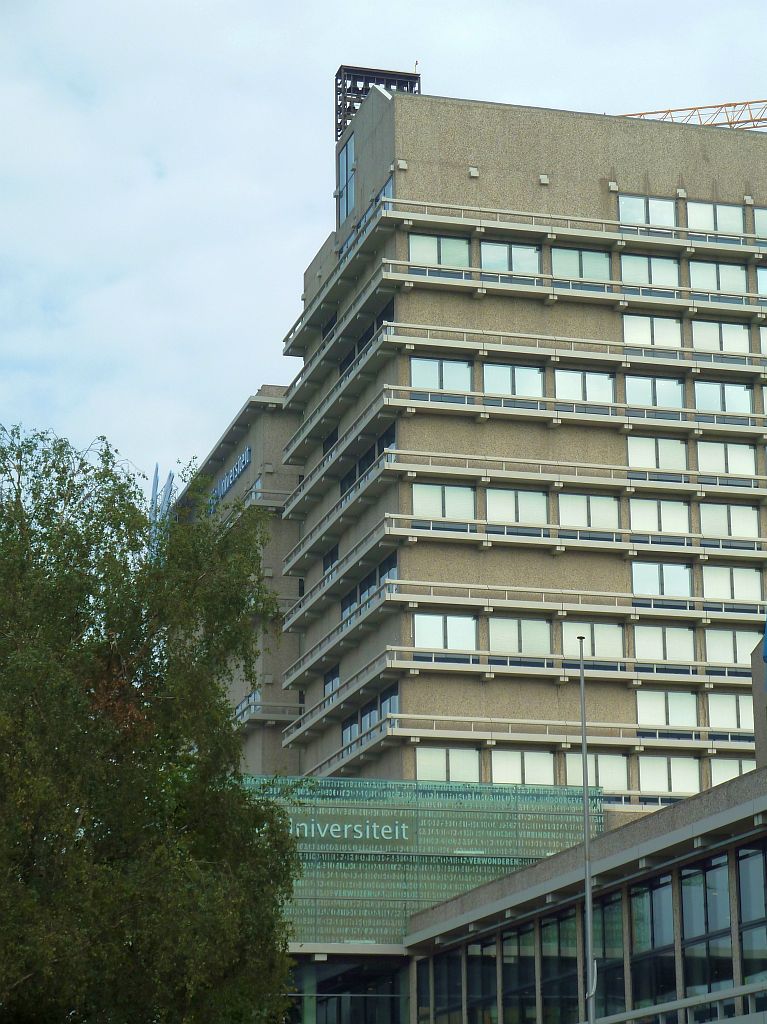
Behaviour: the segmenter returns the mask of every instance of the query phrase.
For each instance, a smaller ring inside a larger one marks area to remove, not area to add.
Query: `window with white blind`
[[[667,227],[674,227],[676,223],[676,202],[672,199],[635,195],[620,195],[618,199],[619,207],[619,219],[621,223],[635,225],[649,225]]]
[[[491,241],[482,241],[480,246],[481,254],[481,265],[483,270],[507,273],[537,275],[540,271],[540,261],[541,251],[539,246]]]
[[[732,442],[699,441],[697,446],[698,458],[698,467],[700,472],[746,476],[753,476],[756,472],[756,459],[755,448],[749,445]]]
[[[690,596],[692,592],[692,573],[691,566],[681,563],[632,562],[632,579],[633,593],[638,594],[676,596]]]
[[[565,399],[577,401],[602,402],[613,403],[615,392],[615,383],[613,375],[606,373],[589,371],[556,369],[555,374],[555,391],[557,399]]]
[[[720,693],[716,692],[708,694],[709,724],[714,727],[729,729],[746,729],[752,731],[754,727],[753,698],[751,694]]]
[[[719,263],[704,261],[690,260],[689,267],[691,289],[706,292],[720,292],[734,294],[742,294],[747,292],[747,271],[745,266],[740,264]]]
[[[533,656],[546,655],[551,652],[551,627],[549,621],[542,619],[527,619],[507,617],[489,617],[489,648],[492,653],[521,654]]]
[[[683,471],[687,469],[687,443],[682,439],[638,436],[632,434],[627,438],[628,464],[630,468],[639,468],[656,469],[670,471]]]
[[[621,259],[621,271],[623,283],[637,285],[650,285],[664,287],[679,287],[679,260],[674,258],[633,254],[622,254]]]
[[[477,620],[473,616],[426,613],[414,613],[414,643],[417,648],[472,651],[476,649],[477,641]]]
[[[726,566],[706,564],[703,567],[703,594],[705,598],[756,601],[760,601],[762,596],[761,573],[759,569],[742,566]]]
[[[409,234],[409,241],[410,261],[417,264],[438,265],[446,265],[456,267],[468,267],[470,248],[468,239],[459,237],[413,234]]]
[[[739,413],[750,413],[753,408],[753,388],[747,385],[729,382],[709,381],[703,381],[697,380],[695,384],[695,408],[699,411],[719,411]]]
[[[693,757],[666,757],[654,755],[639,755],[639,768],[640,790],[642,794],[662,794],[666,793],[684,795],[698,793],[700,789],[699,761]]]
[[[719,785],[748,772],[756,770],[756,760],[748,758],[723,758],[717,757],[710,760],[711,771],[711,787]]]
[[[623,318],[623,335],[625,344],[646,347],[680,348],[682,344],[681,320],[667,317],[631,314],[625,314]]]
[[[544,524],[548,522],[548,496],[546,492],[496,488],[488,488],[486,493],[487,507],[487,518],[488,522],[505,523]]]
[[[683,534],[689,532],[690,524],[690,513],[689,504],[683,501],[662,499],[630,498],[629,505],[631,529],[658,533]]]
[[[607,792],[624,792],[628,790],[628,759],[626,755],[607,753],[587,753],[588,775],[588,785],[593,786],[600,786]],[[571,786],[583,786],[583,769],[581,753],[569,752],[565,754],[566,774],[566,785]]]
[[[554,754],[547,751],[527,751],[493,748],[491,754],[492,778],[494,784],[554,785]]]
[[[742,207],[738,205],[687,200],[687,225],[689,230],[709,233],[744,234],[744,212]]]
[[[591,528],[613,530],[619,529],[619,504],[617,498],[610,495],[559,493],[559,521],[562,526],[577,528]]]
[[[698,724],[698,711],[696,694],[692,692],[649,690],[643,688],[637,691],[637,721],[639,725],[660,727],[664,726],[686,728],[695,728]]]
[[[553,247],[551,251],[552,265],[552,275],[557,278],[603,281],[610,281],[610,253],[605,251],[598,251]]]
[[[480,782],[479,762],[479,750],[459,747],[444,748],[418,745],[416,749],[416,777],[419,781]]]
[[[445,390],[467,392],[472,391],[472,365],[469,361],[419,357],[411,357],[411,385],[415,388],[425,388],[431,390]]]
[[[737,353],[747,353],[750,349],[749,326],[743,324],[692,320],[692,336],[693,348],[702,351],[717,351]]]
[[[542,397],[544,393],[544,376],[543,371],[540,367],[524,365],[486,363],[484,367],[484,389],[486,393],[513,396]]]
[[[701,533],[705,536],[713,538],[735,537],[740,538],[757,538],[759,534],[759,520],[758,509],[753,506],[712,503],[705,502],[700,504]]]
[[[573,621],[568,618],[562,623],[562,633],[563,653],[565,657],[575,658],[579,656],[580,647],[578,637],[584,636],[584,656],[592,658],[600,658],[619,659],[623,657],[623,626],[617,623]]]
[[[750,630],[707,628],[705,632],[706,652],[707,661],[714,664],[733,665],[750,665],[752,652],[762,637],[762,633]]]
[[[684,384],[681,379],[652,376],[640,376],[626,375],[625,384],[626,404],[677,409],[684,407]]]
[[[434,518],[445,518],[463,521],[475,519],[475,493],[472,487],[452,485],[414,483],[413,488],[413,515]]]
[[[658,625],[638,625],[634,626],[634,641],[635,657],[639,660],[653,663],[661,661],[688,663],[695,661],[694,629],[684,626]]]

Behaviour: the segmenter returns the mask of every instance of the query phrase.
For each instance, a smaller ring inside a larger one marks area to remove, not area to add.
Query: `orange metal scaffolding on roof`
[[[749,129],[767,128],[767,100],[752,100],[739,102],[728,102],[712,105],[670,109],[627,114],[622,116],[674,122],[684,124],[694,124]]]

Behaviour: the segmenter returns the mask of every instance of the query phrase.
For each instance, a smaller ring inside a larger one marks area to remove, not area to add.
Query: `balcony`
[[[328,305],[341,302],[351,288],[356,287],[360,270],[350,268],[360,256],[367,257],[381,245],[380,232],[389,233],[398,226],[435,231],[443,229],[450,231],[489,232],[492,237],[544,242],[582,243],[632,251],[651,251],[673,256],[697,254],[712,258],[739,256],[749,262],[759,261],[767,248],[767,240],[749,234],[703,233],[679,227],[665,229],[653,226],[629,225],[615,220],[564,214],[552,214],[396,199],[382,195],[366,212],[363,228],[344,244],[344,251],[338,263],[318,293],[292,326],[284,342],[284,354],[298,355],[305,351],[312,333],[318,330]]]
[[[304,706],[297,704],[275,704],[262,701],[260,691],[253,691],[236,706],[234,715],[236,722],[246,730],[257,725],[266,726],[274,726],[280,723],[291,722],[302,712]]]
[[[690,470],[637,469],[614,465],[465,456],[461,454],[438,453],[389,449],[380,457],[285,556],[283,572],[297,574],[306,570],[314,558],[327,547],[330,540],[337,539],[359,515],[354,503],[361,499],[368,500],[379,495],[392,480],[398,477],[409,479],[421,478],[485,484],[496,483],[531,483],[558,489],[567,483],[614,493],[652,492],[703,498],[710,494],[720,498],[731,496],[742,498],[746,490],[750,500],[767,501],[767,476],[741,476]]]
[[[286,631],[318,613],[365,573],[365,568],[380,561],[383,550],[401,542],[416,543],[420,540],[468,544],[483,550],[499,545],[541,549],[554,554],[570,550],[604,552],[607,544],[610,552],[631,559],[640,553],[658,556],[664,554],[707,559],[712,552],[740,560],[763,562],[767,556],[767,541],[761,538],[711,537],[696,533],[675,534],[624,529],[611,530],[587,528],[575,528],[553,524],[500,523],[479,519],[458,521],[388,513],[364,535],[289,610],[283,624]]]
[[[387,580],[289,667],[284,674],[283,688],[299,685],[336,659],[346,646],[359,643],[361,634],[373,628],[381,615],[397,611],[412,611],[421,607],[474,610],[478,613],[492,614],[495,610],[538,613],[544,612],[561,618],[569,614],[606,616],[628,621],[639,619],[674,619],[701,624],[732,621],[761,627],[767,611],[767,600],[715,599],[700,596],[648,595],[552,588],[500,587],[484,584],[470,584],[397,580]]]
[[[303,744],[316,734],[347,715],[372,693],[384,688],[398,675],[416,676],[423,672],[486,680],[498,677],[537,679],[564,684],[578,681],[579,665],[577,659],[559,653],[537,656],[492,652],[485,650],[459,651],[433,650],[404,646],[387,646],[384,651],[295,719],[283,731],[283,745]],[[713,688],[724,683],[729,687],[748,689],[751,684],[750,666],[701,662],[644,662],[635,658],[588,657],[585,662],[589,682],[619,682],[628,686],[639,686],[644,682],[673,686]]]
[[[305,775],[324,776],[345,772],[355,762],[371,759],[393,743],[418,743],[423,739],[451,743],[460,742],[493,746],[500,743],[505,746],[536,746],[551,750],[580,750],[581,727],[579,722],[544,720],[481,718],[465,716],[435,716],[399,713],[387,715],[358,736],[312,767]],[[625,753],[664,752],[713,756],[718,753],[737,754],[753,754],[753,734],[743,730],[724,731],[708,726],[692,727],[688,730],[670,726],[645,726],[634,723],[589,723],[587,727],[587,741],[590,746],[604,751]],[[627,792],[616,788],[615,792]]]

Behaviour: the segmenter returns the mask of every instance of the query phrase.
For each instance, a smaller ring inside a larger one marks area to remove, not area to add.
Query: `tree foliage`
[[[260,628],[277,619],[277,603],[263,581],[260,558],[266,527],[261,512],[240,508],[235,529],[204,513],[207,495],[203,482],[189,487],[190,516],[166,522],[152,548],[149,510],[136,481],[103,438],[83,453],[50,434],[0,429],[0,1022],[233,1022],[278,1019],[287,966],[287,927],[281,913],[297,870],[296,853],[280,806],[247,789],[238,773],[239,745],[224,687],[229,673],[236,670],[254,681]]]

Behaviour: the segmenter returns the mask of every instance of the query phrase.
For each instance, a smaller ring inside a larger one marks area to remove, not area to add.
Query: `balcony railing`
[[[392,198],[381,195],[365,214],[364,230],[357,232],[350,245],[348,238],[338,263],[313,299],[301,313],[286,336],[283,349],[288,354],[327,300],[328,293],[338,287],[351,260],[364,246],[366,240],[379,225],[405,222],[406,227],[417,224],[433,231],[443,224],[453,230],[460,226],[473,230],[477,227],[549,241],[553,235],[565,241],[583,239],[593,244],[627,244],[636,249],[670,249],[680,254],[692,246],[711,256],[716,253],[731,255],[737,246],[738,254],[750,258],[762,253],[767,246],[767,239],[750,233],[702,232],[681,227],[665,228],[653,225],[626,224],[617,220],[578,215],[540,213]]]
[[[396,580],[386,580],[362,602],[354,607],[347,616],[291,665],[285,672],[283,687],[294,685],[319,660],[337,648],[351,630],[367,620],[377,611],[402,606],[415,610],[422,605],[452,609],[465,608],[491,613],[497,608],[522,611],[545,608],[556,614],[565,615],[570,611],[617,616],[624,619],[638,617],[678,617],[703,621],[711,618],[761,624],[767,611],[767,603],[764,599],[714,598],[702,596],[650,595],[554,588],[498,587],[492,585]]]
[[[657,305],[691,309],[701,303],[756,315],[762,315],[767,304],[767,293],[710,291],[679,284],[636,283],[615,279],[568,278],[548,273],[516,273],[512,271],[500,272],[474,267],[429,264],[413,261],[384,258],[382,264],[384,273],[404,283],[424,282],[433,285],[468,288],[481,296],[489,289],[501,292],[509,291],[551,301],[572,295],[582,301],[589,300]]]
[[[388,739],[438,739],[443,741],[498,742],[542,746],[550,750],[580,748],[581,727],[579,722],[460,716],[433,716],[390,712],[320,762],[305,774],[314,775],[329,774],[354,758],[367,754]],[[720,749],[729,753],[750,753],[753,749],[753,733],[738,729],[727,732],[711,726],[693,726],[689,727],[645,725],[634,723],[603,723],[587,722],[587,742],[600,749],[639,752],[647,750],[668,750],[713,755]],[[626,792],[621,786],[610,791],[608,782],[607,792]]]
[[[575,528],[551,523],[505,523],[481,519],[459,520],[387,513],[334,564],[290,609],[284,621],[284,629],[290,629],[300,617],[313,608],[323,596],[329,597],[343,585],[350,587],[349,572],[380,557],[378,550],[385,538],[423,538],[435,541],[455,541],[477,545],[485,549],[499,543],[560,550],[576,547],[603,551],[608,544],[611,552],[630,555],[645,548],[654,556],[667,551],[699,556],[718,550],[729,557],[763,560],[767,553],[767,543],[764,539],[731,537],[719,538],[691,532],[682,534],[634,529]]]
[[[388,676],[399,673],[439,672],[488,678],[498,675],[521,676],[563,681],[577,678],[579,671],[578,658],[560,653],[530,654],[508,654],[486,650],[445,650],[388,645],[381,653],[292,721],[283,731],[283,745],[299,742],[316,726],[323,727],[329,717],[339,718],[356,693],[368,689],[373,681]],[[677,662],[666,660],[652,662],[645,659],[597,655],[585,658],[589,681],[617,680],[623,682],[649,680],[655,683],[691,685],[719,684],[749,687],[751,679],[750,665],[725,664],[696,661]]]
[[[244,726],[257,723],[272,723],[292,721],[302,712],[304,706],[297,704],[277,704],[263,701],[258,691],[253,691],[236,706],[234,715],[237,723]]]

